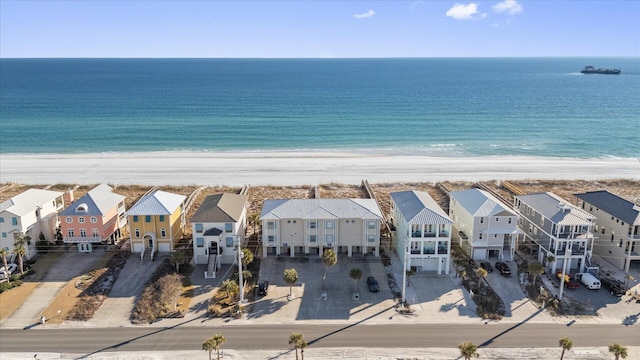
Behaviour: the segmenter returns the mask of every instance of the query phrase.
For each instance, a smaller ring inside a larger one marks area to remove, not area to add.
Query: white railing
[[[146,249],[143,249],[141,252],[140,259],[142,263],[144,256]]]
[[[153,261],[156,250],[157,249],[153,248],[151,250],[151,261]]]
[[[63,237],[63,242],[66,243],[97,243],[102,242],[102,238],[98,236],[94,236],[88,237],[84,236],[86,237]]]

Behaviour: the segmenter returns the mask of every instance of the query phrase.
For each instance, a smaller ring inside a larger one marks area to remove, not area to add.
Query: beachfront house
[[[629,273],[631,261],[640,261],[640,206],[605,190],[597,191],[575,194],[578,200],[578,206],[583,210],[588,212],[595,217],[594,236],[593,252],[626,273]]]
[[[28,259],[34,256],[37,252],[35,244],[40,240],[40,233],[49,242],[55,241],[55,229],[58,225],[58,212],[64,207],[63,192],[38,189],[30,189],[5,201],[0,204],[0,248],[6,248],[13,252],[16,240],[26,237],[31,238],[25,245],[26,254],[23,259]]]
[[[65,244],[76,244],[79,252],[92,252],[94,245],[107,241],[115,241],[121,238],[122,232],[126,224],[125,207],[125,196],[113,192],[112,188],[106,184],[101,184],[88,192],[69,206],[60,214],[61,222],[61,232]]]
[[[208,264],[207,274],[215,277],[215,272],[223,264],[230,264],[236,262],[238,244],[243,244],[247,221],[246,217],[248,196],[243,194],[223,193],[207,196],[190,221],[192,226],[194,259],[196,264]]]
[[[131,246],[131,253],[140,253],[140,258],[144,259],[146,255],[152,260],[157,252],[169,253],[174,250],[175,245],[182,237],[186,223],[184,208],[185,196],[158,190],[154,190],[141,198],[127,213]]]
[[[263,256],[321,256],[325,249],[332,248],[336,253],[349,256],[363,256],[367,254],[379,257],[380,228],[383,217],[375,200],[371,199],[291,199],[265,200],[261,213]]]
[[[544,265],[552,274],[565,267],[567,272],[580,272],[587,271],[591,264],[594,236],[592,232],[595,217],[587,212],[572,205],[555,194],[548,192],[514,196],[514,207],[521,217],[520,227],[523,231],[527,240],[538,245],[537,260]]]
[[[396,230],[394,242],[398,254],[405,254],[400,257],[406,270],[410,270],[414,267],[416,271],[435,271],[439,274],[449,274],[451,241],[452,220],[427,192],[415,191],[390,192],[391,202],[391,221]]]
[[[492,260],[509,261],[514,259],[516,243],[518,236],[521,232],[518,228],[518,215],[505,204],[491,194],[483,190],[474,188],[467,190],[450,192],[450,206],[449,215],[453,220],[463,251],[475,260]]]

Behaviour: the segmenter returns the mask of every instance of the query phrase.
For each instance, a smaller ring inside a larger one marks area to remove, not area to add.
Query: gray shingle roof
[[[636,225],[640,225],[640,206],[605,190],[601,190],[577,194],[573,194],[579,199],[584,201],[629,224]]]
[[[248,197],[245,195],[225,193],[208,196],[189,221],[193,223],[198,222],[204,223],[209,222],[238,222],[240,219],[244,210]]]
[[[172,215],[178,207],[185,201],[186,196],[166,192],[159,190],[157,190],[149,194],[148,194],[141,199],[128,211],[128,215]]]
[[[542,215],[546,218],[559,225],[588,225],[596,218],[587,212],[582,210],[571,204],[554,194],[549,192],[543,192],[516,196],[516,197]]]
[[[126,197],[122,195],[113,192],[111,187],[105,184],[101,184],[91,190],[76,201],[62,212],[61,215],[105,215],[112,209],[122,202],[123,202]],[[86,212],[82,212],[78,211],[83,204],[86,209]]]
[[[419,191],[404,191],[400,192],[394,192],[390,193],[392,200],[408,223],[425,224],[448,224],[453,223],[449,216],[448,216],[428,193]]]
[[[371,199],[324,199],[289,199],[265,200],[261,214],[260,219],[320,219],[336,218],[340,219],[353,218],[377,220],[383,220],[381,212],[375,200]]]

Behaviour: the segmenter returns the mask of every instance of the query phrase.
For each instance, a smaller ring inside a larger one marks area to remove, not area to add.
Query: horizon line
[[[306,59],[313,60],[341,60],[388,59],[482,59],[501,59],[534,58],[631,58],[640,58],[640,55],[613,55],[609,56],[605,55],[575,55],[565,56],[555,55],[549,56],[545,55],[539,56],[530,55],[526,56],[393,56],[371,57],[145,57],[107,56],[103,57],[95,56],[75,57],[71,56],[67,57],[49,57],[45,56],[39,57],[4,57],[0,56],[0,60],[17,59],[200,59],[204,60],[209,59],[245,59],[249,60],[253,59],[258,60],[302,60]]]

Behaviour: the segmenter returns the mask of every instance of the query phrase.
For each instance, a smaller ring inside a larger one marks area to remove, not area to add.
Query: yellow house
[[[176,243],[182,237],[186,223],[184,211],[184,204],[186,196],[174,194],[157,190],[140,199],[127,213],[129,222],[129,230],[132,253],[139,253],[142,260],[148,253],[152,260],[156,252],[162,252],[167,253],[173,251]]]

